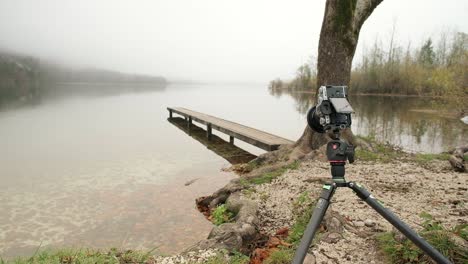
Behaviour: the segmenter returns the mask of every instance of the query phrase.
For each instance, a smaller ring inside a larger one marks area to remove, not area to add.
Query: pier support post
[[[188,129],[190,130],[192,122],[192,117],[188,117],[187,128]]]
[[[230,143],[230,144],[234,144],[234,137],[232,136],[229,137]]]
[[[207,126],[207,137],[209,141],[211,139],[212,131],[212,127],[210,123],[208,123]]]

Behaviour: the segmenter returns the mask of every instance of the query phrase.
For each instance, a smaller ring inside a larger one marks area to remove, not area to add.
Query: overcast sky
[[[171,79],[186,79],[208,81],[266,82],[277,77],[287,78],[292,76],[296,68],[317,52],[319,34],[324,11],[325,0],[230,0],[83,0],[0,0],[0,47],[59,61],[74,65],[98,67],[126,72],[162,75]],[[363,25],[357,53],[362,52],[363,44],[371,45],[377,35],[385,42],[390,34],[392,26],[396,20],[398,41],[419,44],[425,38],[436,35],[441,30],[446,29],[468,32],[468,0],[385,0]]]

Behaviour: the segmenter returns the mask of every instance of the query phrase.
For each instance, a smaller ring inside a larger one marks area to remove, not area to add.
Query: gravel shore
[[[447,227],[452,227],[458,224],[466,224],[468,220],[468,174],[453,172],[447,162],[435,161],[424,168],[418,163],[399,161],[388,163],[358,162],[346,166],[346,180],[359,182],[411,227],[417,230],[421,229],[420,223],[424,220],[419,216],[422,212],[427,212]],[[358,198],[349,188],[339,188],[335,194],[329,209],[346,221],[342,238],[335,243],[319,242],[313,250],[317,263],[386,263],[376,246],[374,236],[375,232],[392,231],[392,226],[369,206]],[[309,192],[313,201],[317,199],[323,183],[330,178],[328,162],[312,161],[306,161],[297,169],[288,172],[276,179],[272,183],[255,186],[255,191],[246,194],[252,199],[256,200],[260,205],[260,218],[262,231],[272,235],[279,229],[283,227],[290,227],[294,220],[294,203],[303,192]]]
[[[453,172],[447,162],[437,160],[430,163],[422,164],[409,161],[396,161],[388,163],[364,162],[357,162],[346,166],[346,180],[355,181],[363,185],[388,208],[414,229],[419,230],[423,221],[419,214],[423,212],[431,214],[436,221],[449,228],[456,225],[468,223],[468,174]],[[376,245],[375,234],[379,232],[392,231],[392,226],[359,198],[349,188],[339,188],[335,194],[328,211],[344,220],[344,229],[340,238],[327,242],[321,239],[312,250],[316,263],[387,263]],[[330,179],[329,163],[320,161],[303,161],[298,169],[288,171],[270,183],[253,186],[248,190],[241,191],[244,197],[257,202],[259,206],[260,231],[273,236],[280,228],[289,227],[294,223],[297,213],[295,204],[299,197],[306,195],[310,197],[310,201],[315,201],[319,196],[323,183]],[[191,260],[201,261],[214,254],[216,251],[192,253]],[[158,263],[189,263],[180,261],[180,255],[166,258],[158,258]]]

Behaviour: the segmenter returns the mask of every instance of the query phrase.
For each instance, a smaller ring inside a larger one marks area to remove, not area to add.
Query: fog
[[[59,0],[1,0],[0,5],[0,48],[11,50],[77,66],[89,66],[132,73],[161,75],[171,80],[184,80],[234,82],[265,82],[277,77],[286,78],[291,77],[298,66],[309,60],[310,56],[316,54],[325,1],[307,0],[284,1],[210,0],[195,1],[183,0],[160,1],[84,0],[79,1]],[[454,30],[468,32],[468,1],[460,0],[436,1],[411,0],[385,0],[363,26],[356,58],[366,44],[370,45],[377,37],[385,41],[389,37],[392,26],[396,25],[398,41],[420,44],[427,37],[436,37],[441,30]]]

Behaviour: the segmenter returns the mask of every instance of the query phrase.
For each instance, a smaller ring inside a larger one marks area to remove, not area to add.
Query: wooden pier
[[[253,145],[265,150],[270,151],[276,150],[280,145],[287,144],[292,144],[295,142],[257,129],[256,129],[233,122],[209,115],[184,108],[178,107],[168,107],[169,117],[172,118],[174,113],[184,117],[189,128],[193,121],[200,123],[207,126],[207,136],[210,140],[212,133],[212,129],[214,129],[229,135],[231,144],[234,144],[234,138],[236,138]]]

